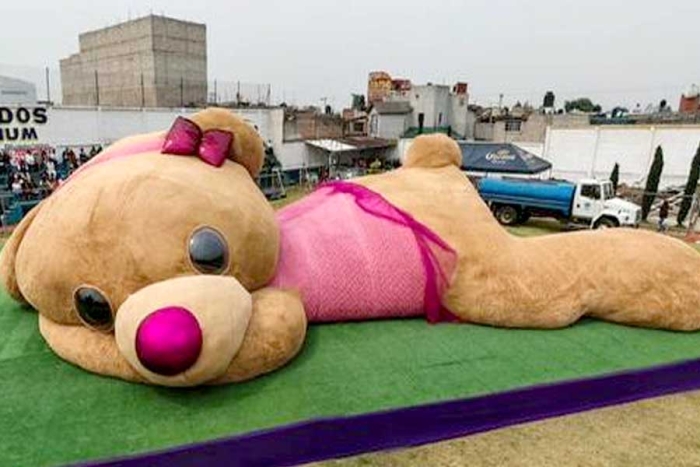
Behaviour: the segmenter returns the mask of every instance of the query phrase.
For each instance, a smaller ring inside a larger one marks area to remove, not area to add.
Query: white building
[[[369,114],[369,136],[374,137],[388,139],[397,139],[401,138],[412,123],[413,109],[409,103],[405,101],[388,101],[375,104]]]
[[[0,106],[17,105],[31,105],[37,102],[36,88],[35,85],[29,82],[13,78],[2,76],[0,76]]]
[[[54,106],[44,107],[35,105],[29,106],[7,106],[5,114],[11,117],[9,123],[0,122],[0,147],[4,144],[42,144],[54,146],[107,145],[127,136],[157,131],[165,131],[170,127],[177,116],[185,116],[199,109],[170,109],[148,108],[138,109],[124,108],[74,107]],[[263,139],[278,153],[282,150],[284,113],[282,108],[243,108],[232,110],[257,128]],[[22,118],[26,112],[28,118]],[[14,139],[15,134],[20,136]]]
[[[388,102],[407,102],[413,110],[409,120],[409,127],[414,129],[443,130],[448,130],[457,137],[468,139],[472,137],[473,130],[470,126],[470,121],[468,109],[468,96],[466,83],[459,83],[451,89],[446,85],[437,85],[429,83],[425,85],[413,85],[409,88],[391,92]]]

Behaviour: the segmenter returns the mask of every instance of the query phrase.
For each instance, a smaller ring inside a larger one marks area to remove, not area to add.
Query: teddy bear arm
[[[27,303],[21,292],[18,285],[15,266],[16,258],[22,239],[40,210],[43,203],[40,203],[31,210],[22,220],[18,226],[14,229],[12,234],[4,245],[0,254],[0,283],[11,297],[15,300],[22,303]]]
[[[253,292],[253,310],[250,323],[242,345],[223,376],[212,382],[212,384],[221,384],[244,381],[275,370],[289,362],[300,350],[305,339],[307,319],[299,294],[294,291],[269,287]]]

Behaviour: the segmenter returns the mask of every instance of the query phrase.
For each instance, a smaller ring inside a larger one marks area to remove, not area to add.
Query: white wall
[[[413,110],[413,120],[410,126],[418,127],[418,114],[424,113],[424,127],[447,126],[449,120],[451,111],[450,90],[448,86],[436,85],[425,85],[423,86],[414,86],[409,93],[410,103]],[[442,120],[440,121],[440,114],[442,114]]]
[[[311,168],[323,166],[328,163],[326,152],[318,148],[311,147],[301,140],[294,142],[285,142],[282,146],[280,151],[276,151],[276,155],[282,166],[283,170],[293,170],[305,167]]]
[[[386,114],[382,115],[377,115],[377,124],[376,133],[371,135],[381,138],[388,139],[398,139],[403,135],[407,128],[408,115],[394,114]]]
[[[177,116],[197,112],[192,109],[136,109],[80,107],[49,107],[47,111],[47,123],[33,125],[37,132],[38,141],[28,142],[58,146],[75,145],[108,144],[126,136],[168,129]],[[259,132],[264,139],[272,144],[276,152],[281,151],[283,140],[283,108],[270,108],[268,109],[236,109],[234,112],[258,127]]]
[[[620,166],[620,180],[627,183],[644,183],[656,147],[661,145],[664,153],[664,167],[661,181],[661,185],[684,185],[687,179],[692,159],[700,142],[700,125],[670,126],[629,126],[596,127],[583,129],[555,129],[549,128],[541,155],[553,164],[553,176],[574,179],[593,176],[599,178],[608,178],[616,161]],[[517,144],[529,150],[527,142]]]
[[[453,131],[462,137],[468,140],[473,138],[473,127],[475,120],[475,115],[468,111],[468,98],[467,94],[450,94],[449,98],[451,106],[447,124],[451,125]]]

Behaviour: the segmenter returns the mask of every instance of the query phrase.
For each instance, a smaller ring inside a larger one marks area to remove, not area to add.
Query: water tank
[[[509,179],[483,178],[479,183],[479,191],[484,199],[491,200],[497,199],[504,202],[522,203],[532,206],[549,209],[557,209],[568,214],[576,186],[567,182],[520,179]]]
[[[543,107],[546,108],[553,108],[555,104],[555,96],[553,92],[548,90],[544,97],[543,103]]]

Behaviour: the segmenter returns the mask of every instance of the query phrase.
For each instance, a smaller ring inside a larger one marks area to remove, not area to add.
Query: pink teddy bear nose
[[[201,329],[195,316],[188,310],[181,307],[173,306],[159,309],[146,317],[139,326],[136,335],[136,353],[141,364],[152,372],[166,376],[172,376],[183,372],[195,364],[201,351],[203,338]]]

